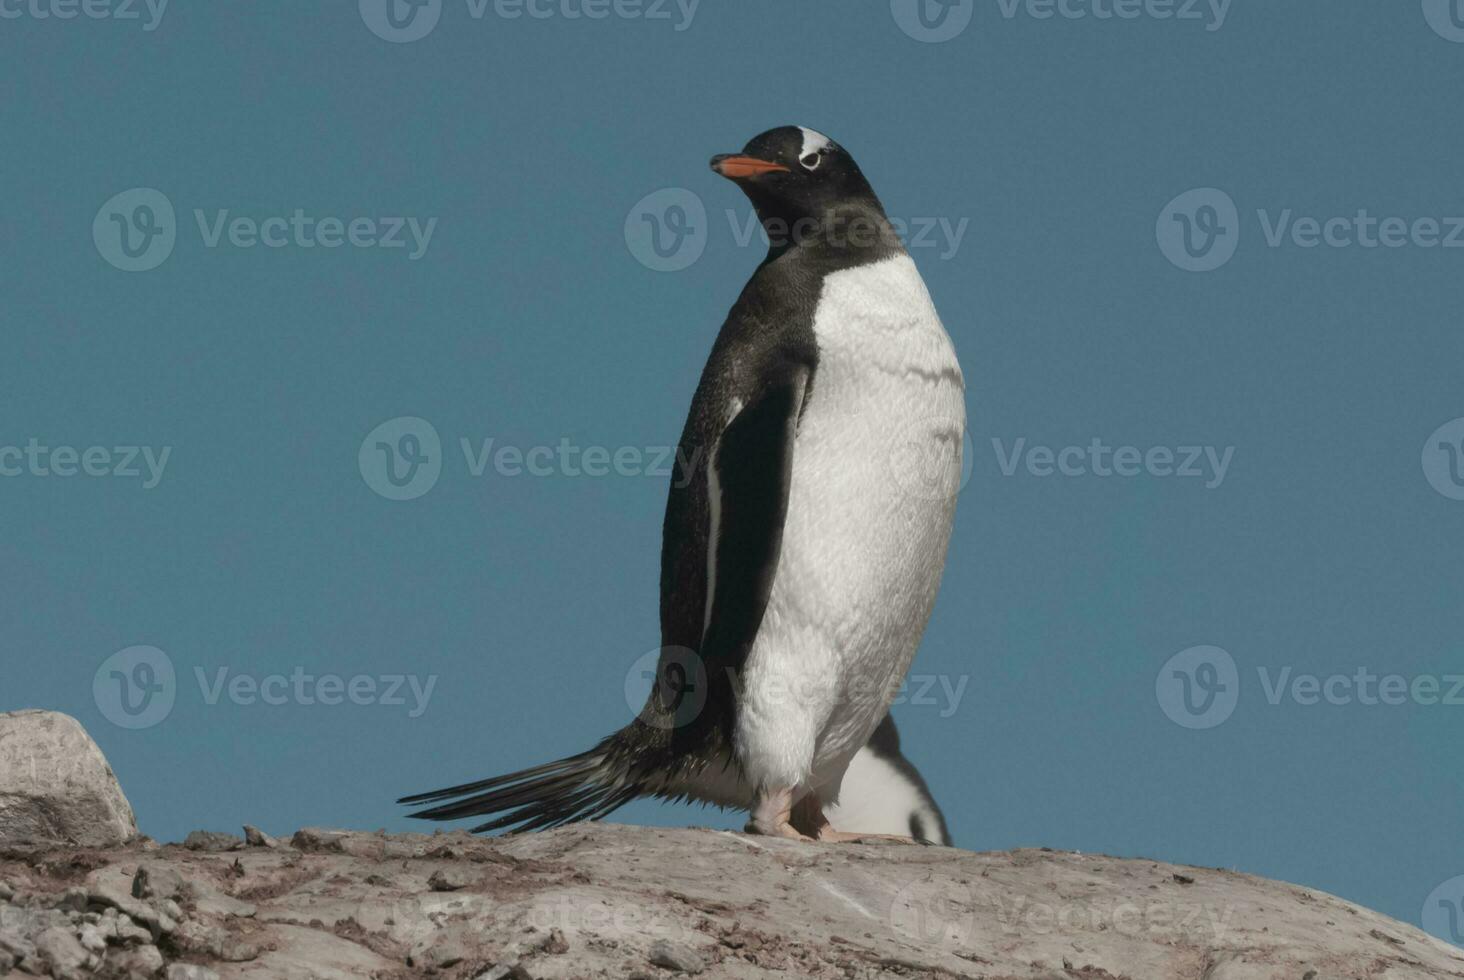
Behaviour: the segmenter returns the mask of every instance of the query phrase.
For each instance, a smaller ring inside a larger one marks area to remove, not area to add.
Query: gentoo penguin
[[[952,843],[944,817],[918,770],[901,752],[899,734],[891,716],[887,715],[877,728],[868,744],[855,755],[844,776],[838,802],[824,807],[825,817],[837,830],[885,836],[908,836],[917,841],[947,846]]]
[[[438,820],[497,815],[471,829],[529,831],[603,816],[635,798],[689,799],[750,811],[749,832],[799,839],[852,840],[869,835],[835,830],[823,815],[853,758],[869,741],[903,682],[932,610],[945,562],[961,471],[965,419],[963,374],[923,281],[861,169],[841,146],[810,128],[782,127],[756,136],[741,153],[714,157],[711,167],[747,194],[768,236],[771,248],[732,308],[712,348],[680,440],[680,459],[700,462],[672,482],[663,527],[660,597],[661,647],[653,690],[638,718],[588,751],[514,773],[406,798],[401,803],[435,805],[413,815]]]

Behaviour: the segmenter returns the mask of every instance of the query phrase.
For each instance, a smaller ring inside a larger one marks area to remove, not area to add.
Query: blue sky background
[[[162,478],[0,476],[0,708],[50,707],[79,717],[112,761],[147,833],[163,839],[250,822],[280,833],[308,824],[407,829],[394,797],[571,753],[627,721],[626,672],[658,643],[655,602],[665,475],[472,475],[458,442],[614,448],[672,445],[717,327],[761,255],[732,231],[748,209],[705,162],[774,124],[807,123],[850,147],[895,216],[970,222],[960,245],[912,248],[958,348],[969,384],[972,457],[941,599],[914,672],[967,683],[961,701],[902,705],[896,715],[963,848],[1043,845],[1239,869],[1323,889],[1416,923],[1463,864],[1459,752],[1464,706],[1269,703],[1259,673],[1444,675],[1464,672],[1464,503],[1431,486],[1421,453],[1435,429],[1464,415],[1464,249],[1269,246],[1260,216],[1460,216],[1458,99],[1464,59],[1441,4],[1234,0],[1224,20],[1040,18],[977,0],[967,29],[940,44],[909,37],[888,5],[704,1],[690,19],[528,17],[474,19],[465,0],[445,0],[436,29],[411,44],[381,40],[351,3],[172,4],[151,32],[143,20],[0,18],[3,352],[0,362],[0,446],[172,447]],[[1225,479],[1004,475],[992,442],[1083,446],[1235,447]],[[298,208],[313,217],[438,219],[425,255],[407,249],[208,246],[194,216],[290,216]],[[195,677],[288,675],[437,676],[425,713],[405,705],[209,703]],[[121,272],[92,239],[103,202],[137,187],[157,189],[177,211],[174,251],[151,272]],[[357,453],[374,427],[404,415],[428,420],[442,440],[438,481],[414,500],[387,500],[364,478]],[[1168,202],[1196,187],[1223,190],[1238,209],[1234,258],[1206,274],[1177,268],[1155,238]],[[1238,670],[1224,723],[1196,729],[1172,721],[1161,692],[1169,658],[1198,644],[1224,648]],[[163,650],[176,670],[172,710],[147,728],[122,728],[108,657],[139,644]],[[678,272],[648,269],[637,207],[664,187],[701,204]],[[617,820],[738,826],[740,816],[638,803]]]

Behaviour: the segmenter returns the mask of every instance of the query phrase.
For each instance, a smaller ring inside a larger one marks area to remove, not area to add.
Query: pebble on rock
[[[437,892],[446,892],[459,890],[468,887],[474,880],[470,874],[462,869],[456,868],[442,868],[433,872],[428,881],[428,885],[431,890]]]
[[[277,840],[254,826],[246,824],[243,828],[246,846],[255,847],[277,848],[280,844]]]
[[[664,940],[659,940],[652,947],[648,957],[649,963],[677,972],[691,974],[699,974],[705,970],[705,961],[699,953],[685,945]]]

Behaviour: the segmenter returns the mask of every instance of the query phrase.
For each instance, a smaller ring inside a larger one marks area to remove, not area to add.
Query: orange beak
[[[748,179],[770,173],[789,173],[789,169],[783,165],[743,155],[721,155],[713,159],[711,163],[712,169],[722,176],[732,180]]]

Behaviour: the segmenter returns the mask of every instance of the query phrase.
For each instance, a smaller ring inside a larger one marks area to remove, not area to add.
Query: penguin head
[[[712,170],[736,183],[750,199],[765,224],[772,219],[793,223],[806,218],[818,218],[840,209],[871,207],[883,215],[878,199],[853,158],[837,143],[816,131],[795,125],[772,129],[753,138],[739,154],[722,154],[711,159]]]

